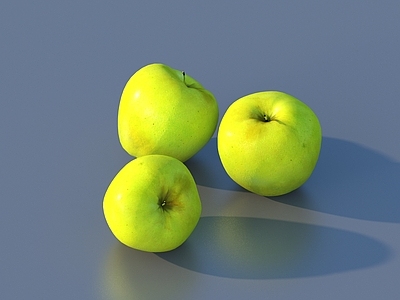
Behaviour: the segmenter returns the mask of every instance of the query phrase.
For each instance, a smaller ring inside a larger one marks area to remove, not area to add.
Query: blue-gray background
[[[279,299],[361,299],[394,298],[400,291],[397,281],[400,274],[400,207],[399,203],[400,155],[398,116],[400,109],[400,38],[400,4],[396,1],[202,1],[195,4],[185,1],[21,1],[3,1],[0,7],[0,150],[1,198],[0,221],[0,289],[4,299],[150,299],[157,297],[187,299],[226,298]],[[137,252],[120,246],[108,230],[102,214],[102,196],[113,176],[130,158],[120,147],[115,127],[120,93],[128,78],[140,67],[151,62],[161,62],[185,71],[214,93],[219,103],[221,116],[231,102],[244,95],[257,91],[274,89],[290,93],[308,104],[320,118],[324,139],[320,161],[313,175],[303,188],[285,197],[268,199],[246,193],[230,182],[219,165],[213,140],[188,163],[197,181],[204,204],[203,219],[185,246],[174,252],[159,255]]]

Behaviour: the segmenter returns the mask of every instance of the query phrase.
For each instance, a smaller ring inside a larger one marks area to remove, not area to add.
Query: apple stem
[[[182,71],[183,81],[185,84],[186,85],[185,79],[186,75],[185,71]]]
[[[269,116],[265,114],[264,113],[264,117],[263,115],[265,122],[270,122],[271,120],[270,116]]]

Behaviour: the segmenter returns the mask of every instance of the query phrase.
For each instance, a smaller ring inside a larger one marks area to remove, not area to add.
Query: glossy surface
[[[217,1],[203,1],[192,5],[182,1],[113,2],[59,1],[42,3],[22,0],[4,2],[0,10],[1,56],[0,87],[0,200],[0,290],[3,299],[225,299],[397,299],[400,292],[399,278],[400,274],[400,149],[398,123],[400,85],[398,79],[400,44],[398,37],[400,5],[397,1],[337,1],[331,2],[295,1],[231,1],[228,6]],[[126,80],[137,68],[154,61],[161,61],[186,71],[214,93],[220,104],[220,116],[235,99],[249,93],[269,89],[285,91],[296,96],[315,110],[323,129],[321,156],[314,173],[302,188],[283,197],[265,198],[248,193],[228,179],[219,162],[214,139],[197,155],[187,162],[198,184],[203,210],[199,225],[183,247],[165,255],[133,251],[117,242],[108,229],[102,213],[102,201],[106,188],[115,175],[131,158],[120,146],[117,134],[117,115],[119,99]]]

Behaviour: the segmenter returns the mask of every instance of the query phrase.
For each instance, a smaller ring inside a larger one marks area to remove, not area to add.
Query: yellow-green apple
[[[264,91],[247,95],[237,100],[230,105],[223,116],[218,130],[217,139],[218,152],[223,166],[229,176],[242,187],[254,193],[265,196],[276,196],[288,193],[298,188],[306,182],[311,175],[317,163],[320,151],[322,139],[322,132],[319,120],[309,106],[289,94],[277,91]]]
[[[111,182],[105,193],[103,203],[103,210],[106,221],[111,231],[120,242],[132,248],[148,252],[162,252],[172,250],[180,246],[190,235],[199,221],[202,206],[196,184],[188,168],[180,161],[172,157],[161,155],[148,155],[131,160],[119,171]]]
[[[200,150],[210,139],[215,132],[219,116],[218,104],[213,94],[204,88],[200,83],[184,72],[159,63],[153,63],[143,67],[133,74],[124,87],[121,97],[118,112],[118,133],[121,145],[130,155],[137,157],[152,154],[160,154],[174,157],[184,162]]]

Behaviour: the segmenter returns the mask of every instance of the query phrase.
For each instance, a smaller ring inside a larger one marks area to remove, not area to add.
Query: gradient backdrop
[[[250,1],[146,1],[2,1],[0,8],[0,202],[0,290],[4,299],[294,299],[395,299],[400,293],[398,281],[400,274],[400,133],[398,124],[400,84],[400,17],[399,1]],[[194,233],[182,247],[173,252],[161,254],[143,253],[125,247],[118,243],[107,227],[102,212],[102,199],[107,186],[121,167],[131,159],[122,149],[118,141],[116,121],[119,98],[126,81],[137,69],[151,62],[161,62],[185,71],[214,93],[220,105],[220,118],[232,101],[246,94],[263,90],[280,90],[294,95],[309,105],[320,118],[324,137],[320,160],[312,177],[302,188],[286,196],[271,198],[260,197],[241,190],[226,176],[219,162],[214,139],[187,163],[196,179],[203,202],[203,215]]]

